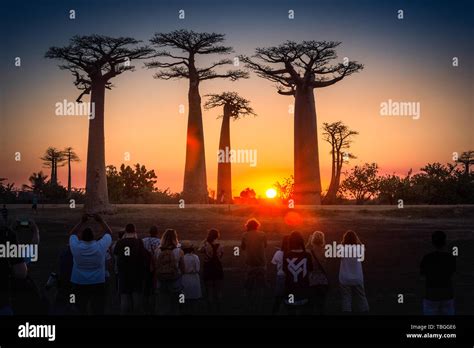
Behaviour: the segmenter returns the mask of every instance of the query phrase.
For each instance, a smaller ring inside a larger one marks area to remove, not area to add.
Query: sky
[[[0,91],[0,176],[19,186],[27,182],[31,173],[42,170],[49,175],[40,158],[49,145],[60,149],[71,145],[83,161],[73,164],[73,187],[85,187],[88,119],[84,117],[55,115],[55,104],[64,100],[74,101],[79,94],[68,71],[60,70],[57,61],[45,59],[44,54],[50,46],[64,46],[73,35],[101,34],[111,36],[129,36],[147,42],[156,33],[184,29],[225,34],[225,44],[235,48],[230,58],[240,54],[253,55],[256,47],[269,47],[291,40],[333,40],[342,42],[337,51],[339,61],[345,56],[364,64],[365,69],[330,87],[315,90],[321,172],[323,189],[329,185],[331,165],[330,146],[321,139],[321,123],[340,120],[358,132],[350,151],[358,157],[346,166],[376,162],[383,173],[406,174],[411,167],[415,172],[429,162],[451,163],[453,154],[474,148],[473,40],[474,3],[468,0],[356,1],[254,1],[109,1],[41,1],[5,0],[1,5]],[[144,68],[143,62],[135,62],[136,71],[124,73],[112,81],[115,87],[106,93],[105,118],[106,163],[120,166],[126,153],[130,153],[129,165],[139,162],[158,174],[157,187],[181,192],[184,171],[187,112],[179,114],[179,105],[187,105],[188,82],[184,80],[153,80],[154,71]],[[257,150],[257,165],[253,168],[247,163],[233,164],[233,196],[249,186],[261,195],[276,182],[293,174],[293,115],[288,111],[294,103],[293,97],[277,95],[275,84],[251,73],[251,78],[234,82],[223,80],[204,81],[200,86],[201,95],[233,90],[249,100],[257,115],[231,122],[231,144],[233,149]],[[222,110],[215,109],[203,112],[208,188],[216,190],[217,154]],[[389,100],[420,103],[420,118],[380,115],[380,104]],[[198,65],[204,67],[222,56],[198,58]],[[67,184],[67,169],[59,168],[59,182]],[[185,19],[178,19],[179,9],[185,10]],[[70,9],[75,9],[76,19],[69,19]],[[21,67],[15,67],[15,57],[21,57]],[[460,65],[452,67],[453,57],[457,57]],[[294,10],[294,19],[288,19],[288,10]],[[21,161],[15,161],[15,152],[21,152]],[[404,18],[396,18],[401,8]]]

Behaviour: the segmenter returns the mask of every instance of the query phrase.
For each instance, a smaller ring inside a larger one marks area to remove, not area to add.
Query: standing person
[[[324,314],[325,310],[325,306],[328,289],[328,279],[326,271],[326,262],[324,250],[325,242],[324,232],[316,231],[310,235],[306,248],[312,257],[313,269],[309,276],[309,283],[311,296],[310,299],[310,304],[314,314]]]
[[[365,292],[363,270],[361,261],[356,257],[343,257],[340,264],[339,277],[340,289],[341,293],[342,309],[343,313],[349,313],[353,311],[358,312],[365,313],[369,311],[369,307]],[[349,229],[343,236],[341,244],[346,245],[360,245],[362,244],[359,238],[355,232]]]
[[[209,314],[214,313],[219,313],[222,299],[222,282],[224,275],[221,260],[224,254],[223,248],[218,241],[220,234],[218,230],[213,228],[213,229],[208,230],[207,238],[203,242],[199,250],[200,252],[204,253],[203,272],[203,278],[206,289],[206,297]]]
[[[424,256],[421,262],[420,269],[421,276],[426,279],[426,284],[425,295],[423,301],[423,315],[455,315],[454,292],[452,278],[456,271],[456,258],[450,253],[444,250],[446,245],[446,234],[442,231],[435,231],[432,235],[432,243],[436,250]]]
[[[133,313],[138,314],[142,309],[142,299],[146,268],[149,266],[149,259],[142,240],[137,237],[136,229],[134,224],[127,224],[125,228],[125,233],[121,239],[117,241],[113,253],[117,256],[118,274],[118,284],[120,299],[121,314],[126,314]]]
[[[27,277],[27,267],[23,258],[18,257],[18,258],[9,257],[7,258],[0,258],[0,316],[10,315],[14,314],[12,303],[12,282],[16,280],[25,280]],[[7,243],[13,244],[17,244],[16,234],[11,230],[3,220],[0,220],[0,245],[6,245]]]
[[[155,251],[159,247],[160,243],[160,239],[158,236],[158,230],[157,226],[151,226],[149,230],[149,236],[144,238],[143,239],[143,243],[146,250],[147,251],[151,261],[145,271],[144,298],[144,310],[149,314],[154,314],[156,305],[155,286],[156,281],[154,278],[154,257]]]
[[[5,223],[9,222],[8,221],[8,213],[9,213],[7,208],[5,204],[4,203],[1,211],[1,213],[2,217]]]
[[[309,303],[310,299],[309,282],[309,275],[313,270],[311,255],[310,253],[306,252],[303,237],[299,232],[293,231],[289,237],[289,242],[288,251],[284,255],[283,269],[285,273],[286,296],[285,301],[287,306],[288,314],[294,315],[299,314],[309,314]]]
[[[241,249],[246,252],[247,279],[245,284],[246,292],[248,298],[249,312],[258,314],[262,312],[263,308],[263,297],[266,284],[266,259],[265,250],[267,246],[267,240],[265,232],[259,230],[261,224],[255,219],[250,219],[245,223],[246,232],[243,233],[241,244]]]
[[[84,214],[80,222],[71,230],[70,235],[69,243],[73,259],[73,265],[71,279],[76,297],[76,304],[81,314],[88,314],[88,305],[90,304],[92,314],[100,315],[104,313],[105,301],[105,262],[107,250],[112,243],[111,230],[104,220],[98,215],[94,213],[93,217],[100,225],[104,232],[100,239],[94,241],[94,231],[89,227],[83,228],[88,219],[88,215]]]
[[[272,309],[272,314],[274,315],[278,314],[280,308],[285,296],[285,273],[283,269],[284,254],[288,252],[289,242],[289,235],[285,235],[282,240],[282,244],[280,249],[276,251],[271,261],[276,267],[275,297],[274,302]]]
[[[38,198],[36,194],[33,194],[32,201],[32,209],[35,214],[37,214],[37,212]]]
[[[196,314],[197,303],[202,296],[201,286],[201,282],[199,274],[200,270],[200,261],[198,256],[194,252],[194,246],[189,243],[183,243],[181,247],[184,253],[183,260],[183,270],[182,281],[185,304],[185,314]]]
[[[118,239],[112,242],[111,246],[109,248],[107,253],[110,254],[111,258],[112,266],[114,274],[114,278],[115,294],[117,295],[118,299],[118,303],[120,303],[119,283],[118,268],[118,258],[114,253],[115,247],[118,241],[118,240],[122,239],[125,233],[125,230],[122,230],[118,232]]]
[[[155,273],[157,281],[157,288],[159,289],[161,314],[175,315],[179,313],[179,296],[183,289],[181,279],[182,272],[184,267],[183,262],[183,252],[178,246],[178,237],[177,232],[173,229],[167,229],[164,233],[161,240],[160,246],[153,256],[155,260],[154,264]]]
[[[53,314],[61,315],[72,314],[75,308],[70,304],[70,297],[73,287],[72,288],[71,278],[73,266],[73,256],[69,245],[68,243],[60,253],[57,268],[57,274],[52,273],[48,282],[47,287],[51,286],[51,281],[53,284],[56,277],[56,281],[57,291],[52,310]]]

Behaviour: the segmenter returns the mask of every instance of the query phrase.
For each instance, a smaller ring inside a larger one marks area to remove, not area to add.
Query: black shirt
[[[456,260],[454,256],[447,252],[439,251],[435,251],[424,256],[421,262],[420,269],[420,274],[426,277],[426,288],[425,297],[427,300],[438,301],[453,299],[454,297],[454,293],[452,281],[452,277],[456,270]]]
[[[11,304],[11,274],[12,266],[21,263],[25,261],[21,258],[10,258],[0,257],[0,308]],[[4,227],[0,227],[0,244],[6,246],[7,241],[11,244],[16,244],[17,242],[16,236],[14,232]]]
[[[117,257],[117,262],[119,277],[122,277],[132,282],[136,281],[138,282],[142,280],[147,266],[148,255],[142,240],[135,238],[123,238],[118,240],[114,249],[114,253]]]
[[[313,268],[311,255],[307,252],[303,251],[290,251],[284,254],[283,269],[285,273],[285,282],[287,295],[293,294],[296,301],[308,299],[309,291],[309,275]]]

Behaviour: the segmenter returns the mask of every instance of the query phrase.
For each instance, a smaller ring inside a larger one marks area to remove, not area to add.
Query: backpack
[[[161,249],[161,251],[158,255],[155,264],[155,268],[156,276],[158,280],[174,280],[179,278],[179,270],[177,265],[175,256],[173,252],[174,249]]]

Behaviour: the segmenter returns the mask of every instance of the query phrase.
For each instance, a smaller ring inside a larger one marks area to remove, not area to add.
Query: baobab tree
[[[68,166],[68,185],[67,187],[69,196],[71,193],[72,186],[71,169],[71,162],[79,162],[80,160],[79,156],[76,153],[72,147],[67,147],[63,150],[63,154]]]
[[[288,41],[278,46],[265,48],[257,48],[254,57],[242,57],[247,67],[253,70],[259,77],[278,83],[277,90],[280,95],[294,96],[295,100],[294,115],[294,171],[295,187],[294,198],[296,204],[321,204],[321,185],[319,163],[316,112],[314,93],[313,89],[328,87],[340,81],[346,77],[363,69],[363,65],[347,59],[339,63],[331,64],[337,57],[335,49],[341,42],[327,41],[304,41],[300,43]]]
[[[218,174],[217,177],[217,203],[232,203],[232,191],[231,168],[231,163],[225,154],[229,154],[231,150],[230,135],[230,119],[236,120],[244,116],[251,115],[256,115],[250,106],[250,102],[248,100],[241,97],[235,92],[224,92],[220,94],[211,94],[207,95],[209,98],[204,105],[205,109],[209,109],[217,107],[223,107],[222,122],[220,135],[219,148]],[[224,160],[220,158],[224,156]]]
[[[331,123],[323,123],[323,139],[331,145],[331,156],[332,160],[331,173],[331,179],[328,191],[323,201],[324,204],[334,204],[336,201],[336,196],[339,189],[343,164],[348,162],[349,159],[354,159],[357,157],[348,151],[353,140],[352,137],[359,134],[357,131],[350,130],[349,127],[342,123],[341,121]]]
[[[63,152],[54,147],[48,147],[46,150],[44,155],[40,158],[43,162],[44,167],[51,168],[50,183],[53,185],[57,185],[58,181],[57,180],[57,166],[64,166],[64,156]]]
[[[233,64],[231,59],[221,59],[202,68],[198,67],[196,63],[198,56],[203,55],[218,54],[222,55],[233,53],[233,48],[221,45],[224,40],[225,35],[214,33],[201,33],[185,30],[176,30],[171,32],[155,34],[150,41],[157,49],[156,56],[160,57],[166,61],[156,60],[146,64],[150,68],[161,68],[154,76],[157,79],[167,80],[184,78],[189,80],[188,101],[188,117],[186,151],[183,191],[183,196],[187,203],[208,203],[208,198],[204,138],[201,103],[199,88],[201,82],[214,79],[228,79],[235,81],[241,78],[248,78],[248,73],[238,69],[218,73],[215,69],[222,66]],[[179,53],[167,51],[163,48],[170,48]]]
[[[111,79],[125,72],[134,70],[131,60],[149,58],[152,50],[146,46],[138,46],[140,41],[127,37],[121,37],[117,38],[99,35],[92,35],[88,36],[74,36],[66,47],[52,47],[46,52],[45,58],[57,59],[66,62],[58,67],[61,69],[70,71],[75,77],[74,85],[82,91],[76,101],[82,103],[82,97],[86,94],[90,94],[91,107],[94,104],[94,117],[89,117],[89,136],[88,141],[85,210],[89,213],[110,212],[106,178],[105,159],[104,118],[105,89],[112,89]]]

